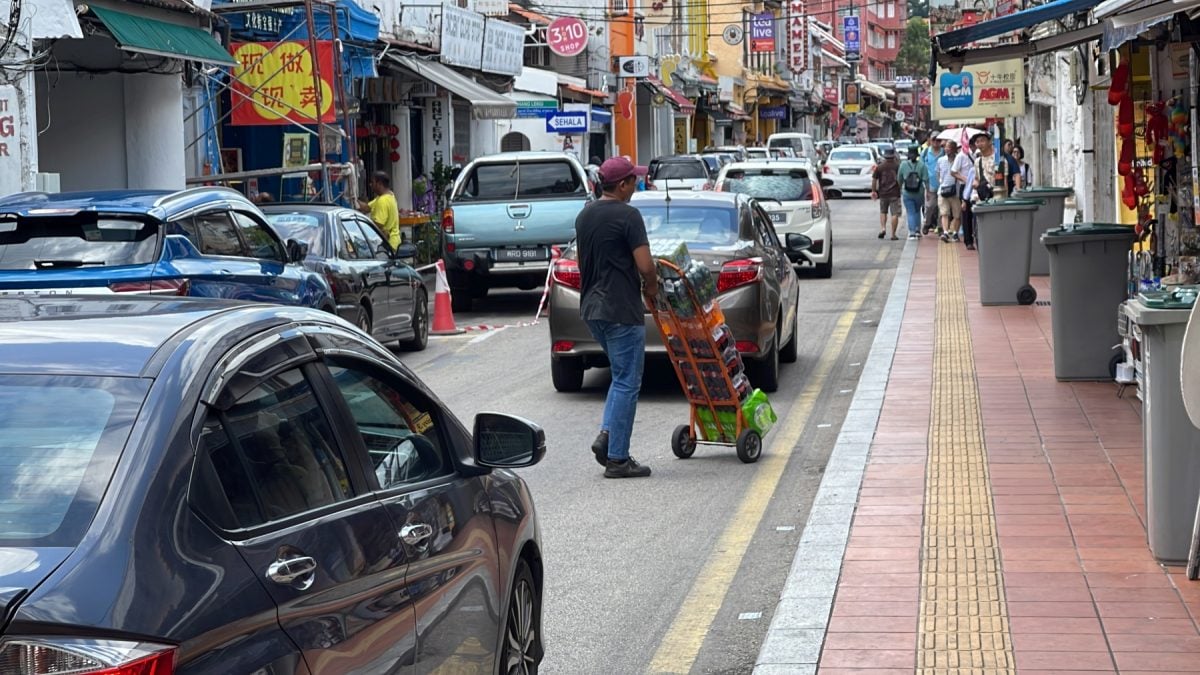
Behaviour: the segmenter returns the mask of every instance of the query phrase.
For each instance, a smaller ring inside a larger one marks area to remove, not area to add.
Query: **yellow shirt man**
[[[390,245],[394,251],[400,245],[401,241],[399,222],[398,208],[394,193],[389,191],[379,195],[368,203],[370,217],[376,223],[387,238]]]

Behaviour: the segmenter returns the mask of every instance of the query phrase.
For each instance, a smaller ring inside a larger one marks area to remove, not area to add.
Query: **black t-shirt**
[[[576,220],[576,247],[582,279],[581,318],[585,320],[600,320],[629,325],[642,325],[644,321],[644,305],[642,300],[641,279],[632,253],[635,248],[649,245],[644,222],[639,210],[621,201],[610,199],[602,199],[590,204],[581,211]]]

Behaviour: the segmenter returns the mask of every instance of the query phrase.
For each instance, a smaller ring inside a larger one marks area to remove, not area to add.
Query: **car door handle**
[[[429,525],[424,523],[408,524],[400,530],[399,536],[407,544],[416,546],[421,543],[433,535],[433,528]]]
[[[311,586],[314,580],[317,563],[312,557],[304,556],[298,556],[278,560],[270,564],[267,573],[267,577],[274,582],[284,585],[291,585],[301,590],[305,590]]]

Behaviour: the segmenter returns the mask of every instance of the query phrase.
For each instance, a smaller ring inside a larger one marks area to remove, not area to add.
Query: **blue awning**
[[[612,114],[610,111],[599,109],[593,105],[591,112],[591,120],[592,124],[601,125],[609,125],[612,121]]]
[[[1038,24],[1059,19],[1069,15],[1089,10],[1097,4],[1097,0],[1054,0],[1051,2],[977,24],[938,35],[934,39],[939,50],[944,51],[960,47],[978,41],[1034,26]]]

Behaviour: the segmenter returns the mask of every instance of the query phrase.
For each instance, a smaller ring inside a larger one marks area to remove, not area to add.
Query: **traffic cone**
[[[434,335],[455,335],[465,332],[456,326],[452,309],[451,292],[446,277],[444,263],[440,258],[436,263],[436,270],[434,315],[430,333]]]

